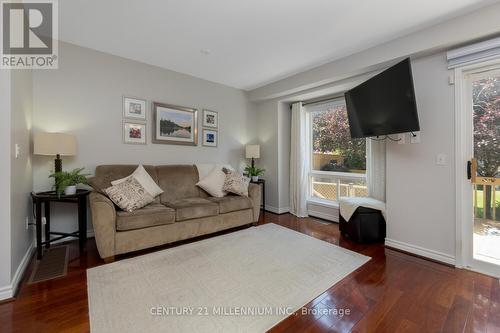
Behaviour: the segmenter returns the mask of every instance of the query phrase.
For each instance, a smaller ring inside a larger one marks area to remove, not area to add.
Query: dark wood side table
[[[264,214],[265,212],[265,197],[266,199],[265,192],[265,180],[263,179],[258,179],[260,180],[256,181],[257,182],[251,181],[251,183],[257,184],[261,186],[262,190],[262,204],[261,208]]]
[[[36,227],[37,255],[39,261],[42,257],[42,248],[44,244],[48,248],[50,247],[50,243],[62,239],[69,237],[78,237],[80,252],[83,251],[87,237],[87,198],[90,192],[89,190],[77,190],[77,193],[73,195],[66,195],[62,194],[59,198],[55,191],[40,192],[38,193],[32,192],[31,195],[35,209]],[[78,207],[78,231],[70,233],[56,232],[50,230],[50,202],[59,202],[76,203]],[[45,241],[42,243],[42,206],[43,204],[46,222],[45,231]],[[51,239],[51,235],[55,235],[56,237]]]

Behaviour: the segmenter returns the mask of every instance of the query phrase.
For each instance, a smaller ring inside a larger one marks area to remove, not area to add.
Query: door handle
[[[472,163],[471,161],[467,161],[467,178],[469,181],[472,177]]]

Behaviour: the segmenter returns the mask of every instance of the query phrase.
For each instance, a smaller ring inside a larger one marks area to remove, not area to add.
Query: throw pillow
[[[206,177],[199,181],[196,185],[198,186],[214,197],[223,197],[228,193],[223,190],[226,174],[222,170],[222,168],[215,167]]]
[[[145,189],[135,177],[129,177],[124,181],[105,189],[105,191],[108,196],[117,206],[126,211],[131,212],[138,209],[143,207],[154,201],[154,197]]]
[[[144,188],[148,193],[155,197],[163,193],[164,192],[156,183],[152,178],[147,172],[142,165],[138,165],[140,166],[130,175],[124,178],[116,180],[111,182],[112,185],[117,185],[125,181],[130,178],[134,177]]]
[[[226,174],[224,182],[223,190],[227,192],[233,193],[242,196],[248,197],[248,190],[250,178],[244,176],[228,169],[224,168],[223,170]]]

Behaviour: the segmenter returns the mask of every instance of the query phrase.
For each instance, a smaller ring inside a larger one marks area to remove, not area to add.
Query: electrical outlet
[[[27,231],[29,228],[29,218],[30,217],[26,216],[25,221],[25,227]]]

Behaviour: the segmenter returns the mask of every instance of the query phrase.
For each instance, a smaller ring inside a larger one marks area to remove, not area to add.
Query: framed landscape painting
[[[146,120],[146,112],[147,114],[146,106],[146,102],[145,100],[128,97],[123,97],[123,114],[124,118],[130,118],[137,119]]]
[[[154,119],[153,124],[153,143],[168,144],[197,145],[198,139],[197,119],[198,111],[193,108],[184,107],[154,102],[153,105],[153,115]]]
[[[123,139],[124,143],[129,144],[146,144],[146,123],[129,121],[123,121]]]

